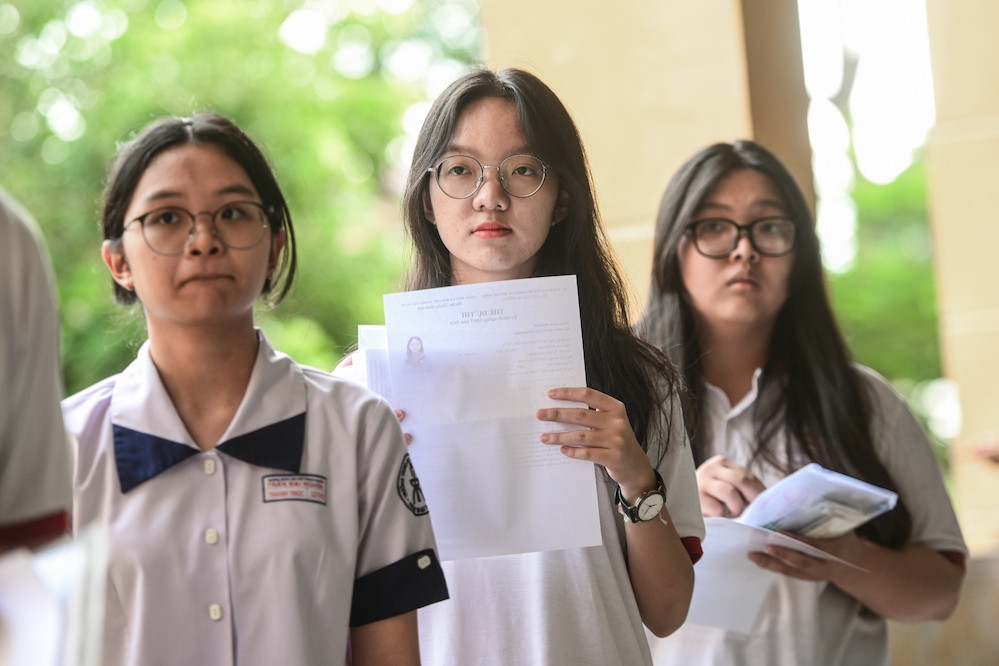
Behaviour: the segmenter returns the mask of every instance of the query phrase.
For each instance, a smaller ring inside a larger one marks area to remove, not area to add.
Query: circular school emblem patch
[[[425,515],[429,512],[420,484],[411,461],[410,456],[406,454],[400,467],[397,483],[397,490],[400,497],[413,514],[418,516]]]

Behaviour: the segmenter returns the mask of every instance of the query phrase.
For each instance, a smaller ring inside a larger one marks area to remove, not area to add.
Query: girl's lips
[[[199,274],[187,278],[182,282],[185,284],[200,282],[204,282],[229,279],[229,275],[219,274]]]
[[[727,285],[731,286],[752,287],[757,286],[757,281],[749,276],[737,276],[729,281]]]
[[[474,228],[473,234],[481,238],[495,238],[504,236],[511,233],[511,229],[503,225],[496,223],[483,223]]]

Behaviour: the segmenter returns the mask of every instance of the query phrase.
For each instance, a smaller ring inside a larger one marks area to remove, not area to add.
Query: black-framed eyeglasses
[[[791,252],[795,246],[795,225],[790,219],[778,216],[757,219],[745,225],[741,225],[731,220],[723,218],[713,218],[701,219],[690,223],[687,228],[691,235],[697,251],[706,257],[720,259],[729,256],[737,247],[742,233],[746,232],[753,248],[762,256],[773,257],[783,256]]]
[[[517,154],[506,157],[498,166],[484,165],[471,156],[461,155],[447,157],[435,166],[428,168],[428,172],[435,173],[437,182],[442,191],[448,196],[455,199],[464,199],[473,196],[480,188],[485,181],[485,169],[492,168],[498,171],[500,184],[507,193],[516,198],[527,198],[539,191],[544,183],[548,167],[533,155]]]
[[[262,240],[268,228],[267,211],[260,203],[245,201],[228,202],[214,211],[199,211],[195,213],[176,206],[157,208],[133,219],[125,224],[125,228],[136,222],[140,223],[145,241],[154,252],[164,255],[180,255],[195,238],[197,216],[210,215],[212,222],[211,233],[230,249],[240,250],[254,247]]]

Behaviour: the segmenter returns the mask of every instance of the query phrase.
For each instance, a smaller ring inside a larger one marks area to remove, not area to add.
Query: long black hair
[[[538,255],[534,276],[576,275],[588,385],[625,403],[634,434],[647,452],[662,457],[668,444],[671,403],[679,377],[668,358],[653,346],[642,341],[629,329],[625,283],[613,260],[601,223],[585,152],[575,123],[555,93],[534,75],[519,69],[491,70],[476,67],[445,88],[432,105],[418,137],[404,197],[404,214],[407,231],[414,244],[414,259],[406,281],[408,290],[452,285],[450,254],[436,229],[425,217],[424,203],[429,197],[430,176],[428,170],[439,160],[451,140],[461,114],[471,103],[484,98],[498,98],[513,101],[530,151],[558,175],[559,186],[568,199],[568,216],[552,227]],[[664,414],[667,431],[658,436],[649,429],[655,415]],[[656,440],[660,448],[655,454],[650,440]]]
[[[699,422],[705,387],[700,361],[701,353],[697,320],[680,275],[679,249],[692,217],[707,195],[730,173],[747,167],[765,175],[781,195],[789,217],[795,225],[796,247],[786,300],[775,322],[766,364],[761,375],[755,416],[758,429],[752,461],[760,460],[787,474],[801,454],[824,466],[892,490],[898,489],[876,453],[871,432],[872,406],[834,316],[826,288],[819,243],[809,207],[797,183],[779,159],[760,144],[750,141],[713,144],[691,157],[671,179],[661,199],[656,225],[652,274],[646,310],[636,329],[648,340],[666,351],[677,365],[689,390],[684,399],[684,414],[696,464],[703,463],[707,425]],[[860,528],[860,534],[883,545],[900,546],[909,539],[912,519],[902,501],[894,509]],[[782,430],[792,435],[784,440],[783,457],[778,449]]]

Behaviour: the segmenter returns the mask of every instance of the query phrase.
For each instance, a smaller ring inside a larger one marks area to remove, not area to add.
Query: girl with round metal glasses
[[[683,409],[696,463],[701,506],[704,516],[738,516],[762,490],[810,461],[899,493],[897,508],[838,538],[801,539],[858,566],[850,567],[773,546],[750,556],[759,567],[781,574],[766,598],[751,635],[688,624],[666,640],[652,639],[656,665],[717,664],[768,666],[888,664],[887,619],[922,620],[947,618],[957,602],[967,552],[930,443],[901,397],[879,374],[854,362],[838,329],[825,287],[818,240],[806,201],[789,172],[771,152],[750,140],[710,145],[684,163],[665,189],[657,218],[652,281],[639,332],[669,353],[686,378],[689,393]]]
[[[408,460],[399,423],[386,402],[361,387],[299,364],[273,349],[253,320],[258,298],[281,299],[290,289],[296,266],[292,219],[276,178],[259,147],[230,120],[202,112],[188,118],[166,118],[152,124],[122,148],[110,172],[104,194],[102,255],[121,303],[141,303],[149,336],[128,368],[63,401],[66,424],[76,443],[74,529],[100,522],[111,532],[102,664],[403,664],[418,665],[416,608],[447,597],[428,516],[414,512],[395,489]]]
[[[676,630],[686,615],[693,583],[692,560],[699,556],[703,522],[698,509],[693,469],[678,407],[676,371],[663,354],[636,338],[627,322],[627,295],[603,234],[584,151],[574,123],[558,97],[540,80],[525,71],[475,69],[452,83],[433,103],[417,141],[404,200],[406,226],[416,248],[406,286],[416,289],[554,275],[576,274],[588,387],[552,387],[549,397],[586,403],[591,409],[563,408],[538,410],[539,420],[588,425],[584,434],[546,434],[539,445],[558,446],[562,455],[593,463],[603,544],[597,547],[444,562],[451,600],[419,611],[422,661],[437,666],[480,664],[650,664],[650,655],[642,624],[661,636]],[[649,498],[647,512],[622,514],[644,496]]]

